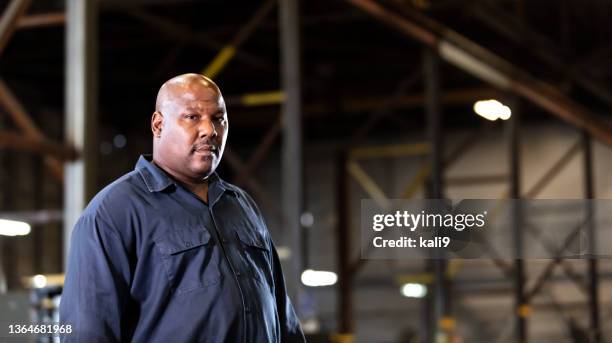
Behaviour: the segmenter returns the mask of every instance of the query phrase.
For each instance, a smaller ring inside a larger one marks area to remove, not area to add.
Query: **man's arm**
[[[60,322],[72,325],[72,332],[64,337],[63,342],[119,342],[122,338],[122,315],[129,296],[129,287],[131,276],[129,259],[118,233],[112,225],[97,214],[86,214],[81,217],[75,226],[72,235],[65,283],[60,305]]]
[[[275,294],[276,302],[281,328],[281,342],[305,342],[305,338],[300,325],[299,320],[294,310],[294,308],[287,294],[285,282],[279,257],[273,243],[271,243],[273,258],[273,268],[275,288]]]

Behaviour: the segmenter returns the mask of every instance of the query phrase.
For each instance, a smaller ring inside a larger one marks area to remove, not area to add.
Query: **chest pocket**
[[[245,260],[247,265],[247,270],[253,275],[255,279],[270,287],[273,283],[270,248],[267,244],[262,234],[250,227],[241,227],[236,230],[236,234],[240,242]]]
[[[214,243],[209,232],[205,228],[199,229],[182,229],[172,230],[155,240],[156,247],[162,255],[163,264],[170,282],[171,287],[179,293],[183,293],[205,288],[220,282],[221,278],[217,263],[218,259],[214,247]]]

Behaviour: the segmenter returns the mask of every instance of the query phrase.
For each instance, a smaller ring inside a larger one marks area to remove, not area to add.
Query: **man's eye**
[[[185,118],[190,120],[194,120],[197,119],[197,115],[190,114],[186,114],[188,115],[185,115]]]

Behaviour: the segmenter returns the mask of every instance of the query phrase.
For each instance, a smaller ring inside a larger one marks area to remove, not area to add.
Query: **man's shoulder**
[[[245,190],[236,185],[233,184],[229,182],[219,178],[220,181],[224,188],[236,194],[237,195],[244,196],[248,196],[248,195]]]
[[[111,211],[117,209],[125,210],[135,201],[142,198],[142,194],[147,190],[142,179],[137,169],[125,174],[106,186],[93,197],[84,211],[83,215],[97,215],[101,212]]]

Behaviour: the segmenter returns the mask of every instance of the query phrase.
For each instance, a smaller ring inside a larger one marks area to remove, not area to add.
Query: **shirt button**
[[[223,238],[221,239],[222,243],[227,243],[227,239],[225,238]]]
[[[250,313],[251,312],[251,308],[247,306],[245,309],[246,313]]]
[[[239,277],[240,275],[241,277],[241,273],[237,271],[235,275]]]

